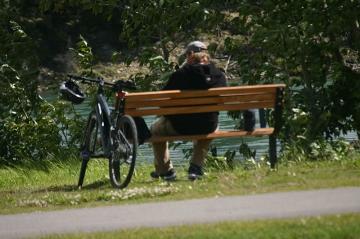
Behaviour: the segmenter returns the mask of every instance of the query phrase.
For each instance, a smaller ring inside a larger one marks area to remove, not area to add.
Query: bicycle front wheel
[[[133,119],[127,115],[123,115],[118,121],[115,130],[112,134],[113,145],[113,149],[112,154],[109,159],[109,173],[110,179],[112,186],[120,189],[124,188],[128,185],[131,180],[134,171],[136,159],[138,144],[137,131],[135,123]]]

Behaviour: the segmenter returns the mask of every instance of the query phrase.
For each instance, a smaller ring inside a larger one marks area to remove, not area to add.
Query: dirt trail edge
[[[280,192],[252,195],[219,197],[179,201],[172,201],[140,204],[64,210],[59,211],[41,212],[0,216],[0,238],[17,238],[32,237],[49,234],[104,231],[140,227],[162,227],[167,226],[235,220],[242,220],[297,217],[360,212],[360,187],[343,187],[345,188],[325,189],[305,191]]]

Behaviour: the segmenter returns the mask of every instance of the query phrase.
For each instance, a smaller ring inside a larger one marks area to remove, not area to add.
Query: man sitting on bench
[[[186,49],[186,63],[179,69],[171,75],[169,80],[163,89],[164,90],[202,90],[217,87],[222,87],[227,86],[226,78],[223,72],[216,68],[214,64],[210,62],[210,58],[207,52],[207,48],[205,44],[199,41],[190,42]],[[155,121],[150,129],[153,136],[187,135],[196,134],[205,134],[214,132],[218,126],[218,112],[211,112],[209,113],[201,113],[174,115],[162,116]],[[152,144],[155,158],[154,162],[155,166],[155,171],[151,173],[151,177],[156,178],[160,177],[165,180],[175,180],[176,174],[169,157],[168,142],[154,142]],[[207,139],[199,140],[193,142],[193,153],[190,161],[190,165],[188,171],[188,176],[189,180],[199,179],[203,174],[203,169],[205,158],[207,154],[211,140]]]

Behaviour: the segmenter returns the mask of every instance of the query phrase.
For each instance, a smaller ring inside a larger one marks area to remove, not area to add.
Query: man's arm
[[[227,86],[227,82],[225,74],[219,69],[217,68],[213,65],[209,65],[208,73],[207,71],[206,74],[206,80],[205,84],[209,87],[207,88],[223,87]]]

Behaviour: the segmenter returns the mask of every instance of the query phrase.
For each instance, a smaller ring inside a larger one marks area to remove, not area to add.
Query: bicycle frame
[[[100,132],[104,154],[105,157],[109,157],[111,153],[111,133],[112,127],[110,115],[110,110],[108,105],[103,95],[101,93],[97,95],[96,104],[95,110],[98,122],[98,126],[100,130]]]
[[[96,157],[111,157],[112,150],[111,133],[114,128],[113,126],[117,121],[124,113],[124,104],[125,92],[121,91],[116,92],[116,97],[115,106],[112,112],[107,102],[103,93],[103,84],[100,83],[98,87],[95,110],[97,119],[99,123],[98,125],[100,132],[102,142],[103,154],[101,155],[96,155]]]
[[[81,154],[82,160],[78,185],[81,189],[84,180],[87,164],[90,158],[108,158],[109,162],[109,173],[111,184],[116,188],[125,188],[129,183],[133,174],[135,165],[137,148],[138,143],[136,125],[133,119],[129,116],[124,114],[125,97],[126,93],[122,89],[134,87],[134,83],[127,81],[118,81],[114,83],[105,82],[102,78],[94,79],[78,76],[73,76],[69,75],[69,77],[84,83],[92,84],[96,83],[97,87],[96,100],[94,109],[89,115],[83,142]],[[111,86],[112,90],[116,92],[116,97],[115,106],[113,111],[109,106],[106,98],[104,94],[104,85]]]
[[[100,129],[101,138],[103,143],[104,155],[106,157],[110,157],[112,152],[111,131],[114,130],[113,124],[117,122],[118,118],[124,114],[124,102],[125,92],[116,92],[116,98],[115,107],[112,113],[109,106],[101,90],[97,95],[96,100],[96,106],[95,110],[97,119],[99,123]]]

